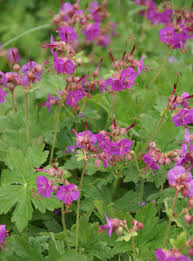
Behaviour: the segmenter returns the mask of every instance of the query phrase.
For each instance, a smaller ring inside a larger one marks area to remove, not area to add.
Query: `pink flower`
[[[71,74],[69,75],[73,74],[74,70],[74,63],[69,59],[65,57],[66,58],[57,57],[56,53],[55,55],[54,60],[54,65],[56,70],[58,74],[64,73]]]
[[[187,125],[193,123],[193,109],[181,109],[183,110],[179,110],[181,111],[173,117],[172,120],[175,124],[176,127],[184,125]]]
[[[121,226],[121,220],[120,220],[116,218],[112,219],[112,217],[110,217],[110,219],[105,215],[106,220],[107,224],[103,225],[100,225],[100,227],[101,229],[97,232],[106,231],[107,229],[109,237],[111,237],[113,232]]]
[[[144,155],[144,160],[145,164],[151,168],[153,170],[158,170],[159,168],[159,166],[156,162],[152,157],[150,154],[151,150],[152,150],[152,146],[151,146],[147,153]]]
[[[78,90],[70,91],[68,94],[68,95],[67,99],[65,103],[70,106],[72,107],[76,107],[79,100],[80,100],[85,96],[85,92],[82,88],[82,90]]]
[[[121,74],[121,83],[124,87],[125,88],[131,88],[134,83],[134,82],[136,79],[136,73],[133,68],[129,67],[128,68],[122,71]]]
[[[78,37],[73,27],[69,26],[63,26],[59,27],[59,37],[61,41],[63,41],[68,44],[72,44],[72,42],[77,40]]]
[[[83,32],[85,36],[88,41],[91,41],[95,40],[98,36],[100,32],[100,24],[98,23],[92,24],[90,23]]]
[[[168,176],[169,184],[174,186],[178,184],[179,182],[180,177],[182,182],[183,183],[187,183],[191,181],[192,180],[192,176],[190,172],[187,172],[185,168],[181,166],[177,166],[168,171]]]
[[[48,110],[49,113],[52,105],[56,105],[58,103],[59,99],[57,96],[53,96],[49,94],[48,93],[48,97],[46,102],[40,105],[42,106],[46,106]]]
[[[76,185],[72,183],[73,184],[69,184],[65,186],[59,186],[59,188],[57,192],[56,191],[56,195],[57,199],[62,200],[63,203],[66,204],[72,204],[73,201],[78,199],[80,196],[80,192],[79,192],[77,187]]]
[[[46,177],[42,176],[38,176],[36,180],[37,184],[37,188],[40,194],[43,196],[47,198],[50,198],[53,191],[52,187],[50,186],[49,181]]]

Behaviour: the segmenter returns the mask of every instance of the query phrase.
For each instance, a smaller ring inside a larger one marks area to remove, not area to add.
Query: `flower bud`
[[[193,257],[193,248],[192,248],[188,250],[188,255],[192,257]]]
[[[193,206],[193,197],[191,198],[189,198],[188,203],[188,207],[192,208]]]
[[[188,213],[184,216],[184,218],[186,222],[187,223],[191,225],[193,221],[193,217]]]
[[[20,70],[20,65],[18,64],[14,64],[13,69],[16,73],[17,72]]]
[[[143,229],[144,228],[144,224],[140,222],[139,221],[137,225],[138,229]]]
[[[117,235],[118,236],[122,236],[123,232],[123,229],[120,225],[115,231],[115,232]]]

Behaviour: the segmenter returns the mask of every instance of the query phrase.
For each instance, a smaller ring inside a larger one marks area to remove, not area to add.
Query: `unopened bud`
[[[192,248],[188,250],[188,255],[192,257],[193,257],[193,248]]]
[[[186,222],[187,223],[191,225],[193,221],[193,217],[188,213],[184,216],[184,218]]]
[[[193,207],[193,197],[191,198],[189,198],[188,203],[188,207]]]
[[[120,225],[115,231],[117,235],[118,236],[122,236],[123,233],[123,229]]]
[[[17,72],[20,70],[20,65],[18,64],[14,64],[13,69],[16,73]]]
[[[144,224],[140,222],[139,221],[137,225],[138,229],[143,229],[144,228]]]
[[[37,73],[41,72],[42,68],[42,66],[38,64],[36,64],[33,69],[34,72]]]

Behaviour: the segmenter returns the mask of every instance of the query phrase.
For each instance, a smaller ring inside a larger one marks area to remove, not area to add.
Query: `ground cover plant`
[[[191,1],[176,0],[171,2],[167,1],[140,0],[102,1],[35,1],[19,0],[17,4],[13,1],[2,1],[2,9],[0,35],[0,164],[1,174],[0,197],[0,260],[4,260],[93,261],[101,260],[124,261],[191,261],[193,256],[193,180],[192,176],[193,158],[193,137],[192,78],[193,30]]]

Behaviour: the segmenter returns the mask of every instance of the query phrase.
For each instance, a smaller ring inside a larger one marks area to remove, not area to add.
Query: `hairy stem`
[[[172,220],[170,219],[168,223],[167,229],[166,232],[164,239],[163,246],[165,249],[166,245],[168,239],[169,231],[171,226]],[[178,195],[178,191],[176,188],[176,191],[173,202],[172,207],[172,215],[174,215],[174,210],[176,202]]]
[[[133,152],[134,158],[136,165],[138,171],[140,175],[140,187],[139,200],[140,208],[142,205],[143,200],[144,186],[144,180],[145,182],[144,176],[141,169],[140,170],[138,162],[137,157],[134,151]]]
[[[62,106],[63,101],[61,99],[60,101],[56,115],[56,121],[55,130],[54,134],[52,147],[51,150],[49,164],[51,163],[53,158],[55,146],[56,145],[56,141],[58,129],[59,124],[60,114]]]
[[[165,181],[165,174],[166,166],[164,163],[164,169],[162,175],[162,181],[160,191],[161,193],[163,190],[163,189]],[[161,204],[159,204],[158,211],[158,216],[160,216],[161,206]]]
[[[15,111],[17,111],[16,104],[15,95],[15,91],[13,90],[11,91],[12,99],[12,105],[13,111],[17,112]]]
[[[77,207],[76,222],[76,250],[78,253],[79,245],[79,223],[80,207],[80,200],[82,187],[84,178],[86,171],[87,160],[85,158],[84,163],[84,165],[81,176],[79,188],[80,194],[80,196],[77,201]]]
[[[29,104],[28,93],[28,89],[25,89],[25,108],[26,124],[26,131],[27,143],[30,144],[30,137],[29,122]]]
[[[0,49],[4,48],[14,42],[26,35],[28,34],[36,31],[39,30],[46,28],[50,26],[50,24],[43,24],[45,25],[41,25],[30,29],[22,33],[11,39],[5,43],[1,45]]]
[[[136,238],[132,237],[132,241],[133,255],[133,260],[136,261],[137,260],[136,255],[135,241],[135,239]]]
[[[144,186],[144,177],[140,176],[141,180],[140,185],[139,201],[140,206],[141,208],[143,200]]]
[[[67,248],[69,248],[68,231],[67,233],[67,230],[65,220],[65,214],[66,212],[64,210],[64,204],[62,201],[61,213],[62,211],[62,223],[65,237],[66,241]]]

